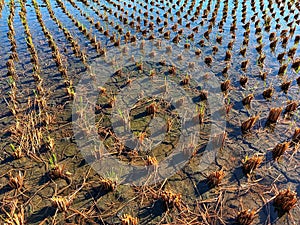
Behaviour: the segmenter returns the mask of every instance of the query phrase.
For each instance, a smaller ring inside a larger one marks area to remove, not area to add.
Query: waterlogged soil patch
[[[181,119],[179,115],[176,111],[176,107],[182,104],[183,98],[179,98],[172,101],[176,105],[154,96],[153,97],[143,96],[143,93],[138,93],[139,88],[135,89],[135,85],[134,81],[140,77],[145,77],[149,79],[148,82],[152,83],[158,94],[161,93],[168,95],[168,83],[167,79],[177,83],[178,86],[182,86],[190,98],[194,100],[197,106],[194,109],[200,111],[194,115],[199,130],[203,133],[202,139],[207,141],[210,128],[210,122],[206,120],[204,124],[204,118],[208,118],[207,101],[199,99],[199,89],[202,89],[196,82],[190,81],[189,75],[183,71],[176,71],[182,76],[174,76],[170,71],[171,66],[163,66],[158,63],[142,62],[143,67],[141,71],[138,66],[134,65],[120,69],[112,76],[111,81],[106,82],[105,86],[100,87],[101,94],[96,107],[102,109],[97,111],[97,118],[96,123],[98,127],[98,133],[102,136],[104,144],[113,155],[118,155],[121,160],[125,160],[136,165],[143,165],[146,163],[151,163],[158,164],[158,162],[168,156],[172,150],[173,146],[177,145],[181,131]],[[116,115],[113,121],[109,120],[113,112],[112,108],[117,104],[115,99],[119,92],[125,87],[133,94],[141,94],[141,98],[130,108],[123,114],[121,110],[116,106],[118,115]],[[119,135],[123,139],[118,139],[117,135],[121,132],[126,129],[131,131],[128,136]],[[132,149],[128,147],[128,142],[131,142]],[[144,147],[148,145],[152,147],[148,149]],[[203,126],[199,127],[200,119]],[[165,80],[165,82],[156,82],[159,80]],[[184,85],[183,79],[187,79]],[[151,136],[152,142],[148,142]],[[116,135],[108,135],[108,133],[115,134]],[[138,139],[135,144],[134,139]],[[116,148],[116,143],[119,143]]]

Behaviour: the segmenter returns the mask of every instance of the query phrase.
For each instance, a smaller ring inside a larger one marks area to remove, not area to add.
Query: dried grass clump
[[[179,61],[183,60],[183,55],[181,54],[180,53],[177,57],[178,62]]]
[[[232,57],[232,53],[228,50],[227,49],[225,57],[225,61],[230,61]]]
[[[258,57],[257,62],[260,67],[263,67],[264,61],[266,57],[267,56],[263,53]]]
[[[244,58],[246,55],[247,48],[245,47],[240,49],[240,53]]]
[[[188,85],[190,82],[191,76],[187,74],[181,81],[181,85]]]
[[[17,175],[14,178],[10,173],[8,185],[12,188],[17,190],[22,188],[24,184],[25,173],[24,175],[20,170]]]
[[[263,159],[263,157],[261,156],[256,155],[250,158],[247,157],[242,161],[243,165],[243,171],[247,176],[252,174],[254,170],[256,170],[259,166],[261,163]]]
[[[260,71],[259,77],[264,81],[265,81],[268,75],[268,72],[266,72]]]
[[[114,107],[114,106],[116,102],[116,100],[117,100],[115,95],[114,95],[110,97],[109,98],[107,104],[108,107],[110,108]]]
[[[209,66],[211,66],[212,61],[213,63],[213,58],[211,56],[207,56],[206,58],[205,56],[204,62]]]
[[[192,69],[195,68],[195,62],[189,62],[188,64],[188,68]]]
[[[281,76],[285,74],[287,70],[288,66],[288,64],[285,64],[281,65],[280,69],[279,67],[278,75]]]
[[[277,38],[273,38],[275,39],[271,42],[270,43],[270,47],[271,51],[274,51],[276,47],[278,40]]]
[[[196,49],[195,51],[195,55],[199,56],[200,54],[201,56],[202,51],[200,49]]]
[[[285,143],[280,143],[275,146],[272,150],[272,155],[274,160],[277,161],[278,161],[278,160],[288,149],[290,145],[290,142],[283,142]]]
[[[221,91],[224,92],[228,91],[230,89],[231,85],[231,81],[229,80],[227,80],[221,83]]]
[[[285,52],[281,52],[283,53],[279,53],[277,57],[278,62],[279,61],[282,61],[285,55]]]
[[[114,191],[117,187],[117,182],[115,181],[110,180],[112,179],[101,177],[99,181],[101,189],[105,191]]]
[[[236,218],[236,223],[239,225],[251,225],[253,222],[256,216],[255,217],[255,212],[253,209],[252,211],[248,210],[244,210],[240,212],[239,212]]]
[[[185,43],[184,46],[185,49],[190,49],[190,43]]]
[[[293,135],[292,139],[292,143],[294,144],[298,144],[300,141],[300,128],[296,128]]]
[[[218,171],[213,172],[208,176],[207,181],[209,186],[212,187],[218,186],[221,182],[222,180],[225,176],[225,172],[223,170],[220,170]]]
[[[244,72],[247,68],[249,63],[249,58],[248,60],[242,61],[241,64],[241,68]]]
[[[288,103],[284,111],[285,114],[294,112],[298,107],[298,102],[296,101],[288,101]]]
[[[247,119],[246,121],[242,122],[241,127],[242,133],[244,134],[249,132],[250,130],[254,125],[259,118],[259,115],[255,116],[253,116]]]
[[[177,71],[175,66],[171,66],[170,68],[169,66],[168,72],[172,75],[176,75],[176,71]]]
[[[297,46],[292,46],[294,47],[290,48],[287,54],[289,58],[290,57],[292,60],[296,52],[297,48]],[[299,61],[299,67],[300,65],[300,59]]]
[[[272,41],[273,41],[276,36],[276,33],[275,32],[271,32],[269,36],[269,40]]]
[[[22,148],[20,146],[16,147],[12,144],[10,144],[11,150],[13,151],[11,155],[12,155],[14,159],[19,159],[23,157],[24,155],[22,151]]]
[[[66,172],[65,165],[63,165],[55,164],[49,172],[49,174],[50,178],[55,179],[60,178],[64,179],[68,179],[71,174],[67,170]]]
[[[168,190],[166,191],[162,191],[159,196],[164,202],[166,207],[169,208],[171,208],[176,207],[180,209],[182,204],[182,195],[177,193],[173,193],[172,191]]]
[[[4,208],[6,207],[2,207],[1,210],[2,215],[5,214],[7,218],[1,217],[2,223],[3,221],[5,225],[23,225],[27,224],[25,220],[25,217],[24,206],[22,205],[21,204],[19,208],[18,205],[18,199],[12,199],[8,206],[8,211]]]
[[[290,211],[293,207],[294,208],[297,202],[297,194],[289,189],[285,189],[285,190],[280,191],[276,196],[273,202],[274,206],[279,212],[283,214]]]
[[[248,77],[247,76],[243,76],[240,78],[240,82],[241,86],[245,88],[248,81]]]
[[[218,51],[218,47],[217,46],[213,46],[212,48],[212,52],[214,56]]]
[[[267,123],[274,124],[272,123],[276,123],[283,109],[284,108],[280,107],[278,108],[271,108],[269,114],[268,118],[267,119]]]
[[[151,104],[146,107],[146,111],[147,115],[149,115],[154,116],[157,111],[157,106],[155,102],[152,102]]]
[[[205,45],[205,40],[201,39],[199,42],[199,45],[202,47],[206,46]]]
[[[293,62],[291,67],[298,73],[300,69],[300,58],[298,58],[293,61],[295,62]]]
[[[272,87],[270,87],[266,89],[263,91],[263,96],[266,100],[267,99],[271,98],[274,92],[274,88]]]
[[[152,166],[157,167],[158,165],[158,161],[155,156],[147,156],[146,165],[148,166]]]
[[[286,81],[281,84],[281,88],[284,93],[288,93],[286,92],[288,91],[290,86],[292,82],[293,81]]]
[[[134,217],[129,214],[124,214],[121,218],[121,224],[124,225],[138,225],[139,221],[137,217]]]
[[[199,93],[199,95],[200,101],[204,101],[208,99],[208,91],[204,90],[201,90]]]
[[[250,105],[251,101],[254,99],[254,95],[253,94],[249,94],[249,95],[245,97],[242,101],[243,105]]]
[[[53,196],[50,200],[52,204],[53,207],[57,208],[60,212],[64,212],[68,211],[69,208],[72,202],[68,197],[59,197],[59,196],[57,197]]]
[[[177,35],[173,38],[172,42],[176,43],[177,45],[180,41],[180,37],[181,36]]]
[[[230,68],[230,64],[225,64],[227,65],[223,68],[222,72],[223,76],[227,77],[228,75],[228,71]]]

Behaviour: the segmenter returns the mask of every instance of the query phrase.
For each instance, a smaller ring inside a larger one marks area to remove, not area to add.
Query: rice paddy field
[[[17,225],[32,224],[119,224],[126,225],[149,224],[204,224],[208,225],[227,224],[274,224],[279,225],[300,224],[300,152],[300,116],[299,112],[300,88],[300,2],[296,0],[137,0],[124,1],[110,0],[0,0],[0,220],[0,224]]]

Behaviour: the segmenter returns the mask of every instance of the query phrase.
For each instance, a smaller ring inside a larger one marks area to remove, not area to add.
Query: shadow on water
[[[269,224],[274,224],[278,221],[283,219],[288,216],[288,213],[282,213],[275,209],[275,208],[273,205],[273,201],[270,202],[265,204],[260,211],[259,210],[258,216],[260,219],[260,224],[265,224],[266,221],[264,220],[267,218],[269,218]],[[282,221],[279,223],[282,224]]]
[[[0,195],[4,194],[12,190],[12,188],[7,184],[1,188],[0,191]]]
[[[45,219],[49,217],[50,217],[54,216],[56,209],[52,207],[47,206],[43,208],[36,212],[35,212],[29,217],[27,222],[30,223],[37,223],[44,220]]]
[[[42,175],[39,180],[38,183],[40,185],[42,185],[50,181],[51,180],[47,172],[46,174]]]
[[[6,157],[5,159],[1,161],[1,164],[4,165],[4,164],[12,162],[14,159],[14,157],[10,155],[11,156]]]
[[[161,217],[166,210],[166,207],[164,203],[160,198],[159,200],[155,201],[153,205],[149,207],[146,207],[142,208],[138,216],[139,218],[143,218],[143,221],[142,219],[141,224],[151,224],[149,223],[155,219],[155,218],[160,217]]]
[[[229,182],[233,182],[237,181],[238,183],[239,184],[240,184],[240,180],[244,178],[245,176],[245,174],[244,174],[242,166],[235,168],[233,172],[232,171],[232,176],[230,177]]]
[[[143,118],[147,116],[147,112],[145,111],[142,112],[138,114],[134,115],[134,119],[139,119]]]
[[[209,186],[206,178],[205,180],[203,180],[198,183],[197,184],[195,189],[195,193],[196,197],[199,197],[207,192],[212,188],[210,187]]]
[[[87,199],[92,198],[96,200],[102,197],[103,196],[104,196],[110,192],[109,190],[105,190],[100,186],[96,186],[98,187],[93,187],[85,194],[85,198]]]

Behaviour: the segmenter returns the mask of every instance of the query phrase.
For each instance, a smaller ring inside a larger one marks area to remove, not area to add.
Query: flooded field
[[[192,0],[188,1],[162,0],[129,1],[101,0],[0,0],[0,141],[0,224],[18,225],[29,224],[120,224],[125,225],[148,224],[277,224],[300,224],[300,152],[300,107],[300,3],[296,0]]]

